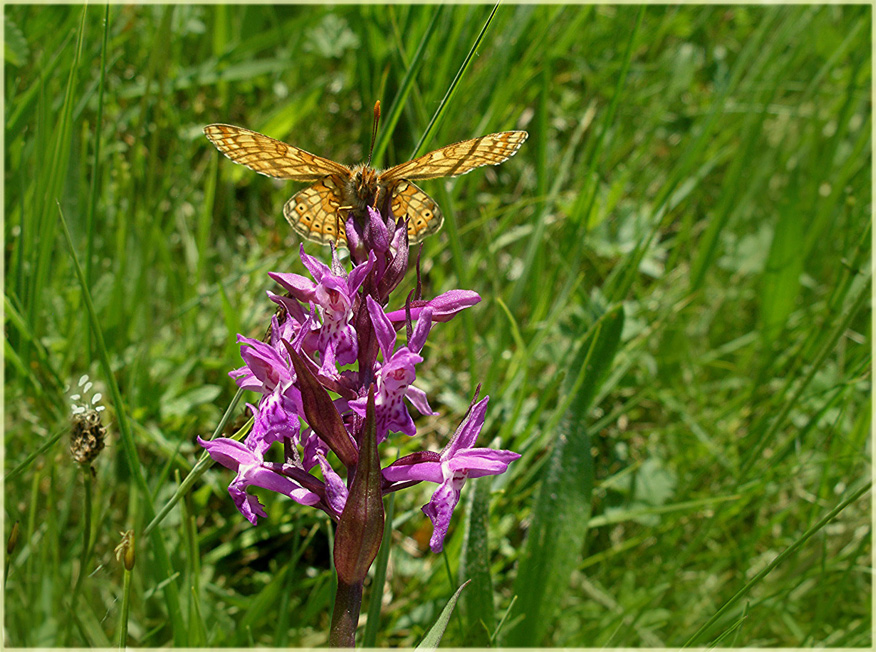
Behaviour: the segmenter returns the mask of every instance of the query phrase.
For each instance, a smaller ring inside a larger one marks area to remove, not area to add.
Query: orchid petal
[[[386,317],[383,310],[377,302],[368,295],[366,298],[367,306],[379,345],[385,361],[387,361],[391,358],[396,339],[396,335],[391,323]]]
[[[408,346],[411,351],[418,353],[422,350],[432,326],[432,314],[433,310],[430,306],[426,306],[420,313],[417,319],[416,325],[413,332]]]
[[[438,413],[432,410],[428,402],[426,392],[412,385],[410,385],[406,390],[405,395],[414,407],[423,415],[437,415]]]

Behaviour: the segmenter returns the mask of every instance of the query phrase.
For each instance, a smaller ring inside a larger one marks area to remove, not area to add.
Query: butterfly
[[[439,230],[443,223],[443,216],[436,202],[411,181],[415,180],[458,176],[485,165],[498,165],[515,154],[529,135],[524,131],[510,131],[491,134],[449,145],[381,172],[364,163],[350,167],[327,159],[245,128],[223,124],[211,124],[204,128],[204,133],[217,149],[234,162],[267,176],[313,184],[293,195],[284,206],[284,216],[296,233],[305,239],[323,244],[346,245],[345,222],[349,211],[358,219],[365,219],[367,206],[384,206],[387,198],[395,219],[407,217],[409,244],[415,244]]]

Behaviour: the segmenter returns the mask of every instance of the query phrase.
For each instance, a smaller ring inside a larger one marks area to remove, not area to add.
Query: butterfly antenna
[[[375,103],[374,110],[374,116],[370,147],[368,161],[367,165],[370,166],[377,133],[380,116],[380,102],[379,100]]]

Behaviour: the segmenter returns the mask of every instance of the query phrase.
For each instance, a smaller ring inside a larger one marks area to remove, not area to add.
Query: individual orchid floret
[[[320,496],[316,493],[300,486],[288,478],[265,467],[263,456],[263,438],[250,441],[255,431],[243,442],[227,438],[219,438],[209,441],[198,438],[199,444],[204,447],[214,460],[238,474],[229,486],[229,493],[241,514],[255,526],[259,517],[267,517],[266,512],[256,496],[246,492],[246,488],[251,485],[262,487],[285,495],[302,505],[314,505],[320,502]]]
[[[418,481],[430,481],[439,485],[428,504],[421,509],[433,522],[433,534],[430,541],[431,551],[441,552],[454,508],[458,504],[461,490],[467,478],[501,474],[506,471],[509,463],[519,458],[520,454],[510,451],[473,447],[483,426],[489,396],[473,404],[451,440],[440,453],[420,452],[401,458],[383,470],[384,479],[392,483],[406,483]]]
[[[425,308],[432,308],[432,320],[436,322],[445,322],[450,320],[459,312],[480,302],[481,298],[476,292],[465,290],[450,290],[430,300],[415,300],[410,302],[410,319],[415,320]],[[406,308],[390,312],[385,315],[393,324],[406,322],[407,316]]]
[[[412,386],[416,376],[415,366],[424,359],[405,345],[394,351],[396,339],[396,333],[380,306],[370,296],[366,297],[367,307],[384,361],[375,374],[377,385],[376,408],[377,440],[382,443],[389,431],[401,432],[412,437],[416,432],[413,421],[403,401],[405,397],[423,414],[434,414],[429,405],[424,392]],[[416,340],[421,350],[430,322],[427,313],[422,327],[418,321]],[[361,397],[349,402],[349,407],[360,416],[364,418],[367,398]]]
[[[238,341],[241,345],[241,356],[245,362],[245,366],[228,373],[235,380],[239,387],[260,392],[264,394],[272,393],[277,386],[284,388],[294,382],[294,372],[285,349],[279,350],[270,345],[258,340],[238,335]]]
[[[281,442],[285,439],[292,441],[298,441],[300,430],[300,424],[298,416],[302,410],[299,396],[297,401],[293,398],[282,393],[279,388],[263,399],[257,409],[248,404],[256,418],[252,430],[246,439],[247,446],[260,455],[264,454],[274,442]]]

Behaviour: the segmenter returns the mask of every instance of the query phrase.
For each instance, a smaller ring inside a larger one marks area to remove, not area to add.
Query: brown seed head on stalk
[[[89,465],[98,455],[105,445],[106,429],[103,424],[101,412],[106,408],[99,404],[101,397],[100,393],[89,394],[93,385],[86,374],[80,378],[78,385],[78,392],[70,397],[74,402],[72,409],[73,414],[71,420],[72,425],[70,451],[75,461],[82,465]]]
[[[84,465],[90,464],[98,455],[105,445],[106,428],[102,424],[100,413],[92,410],[82,414],[73,415],[70,450],[75,462]]]

